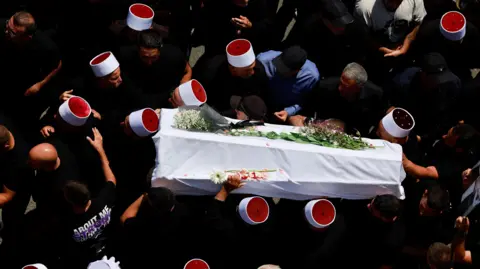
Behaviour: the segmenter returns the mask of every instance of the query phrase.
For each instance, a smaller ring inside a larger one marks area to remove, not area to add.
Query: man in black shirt
[[[58,50],[55,44],[46,36],[41,31],[37,31],[34,19],[30,13],[24,12],[18,12],[10,18],[6,20],[5,24],[0,24],[0,32],[5,34],[0,39],[0,59],[2,63],[0,70],[0,78],[8,90],[2,98],[1,106],[3,111],[15,118],[13,120],[22,119],[22,125],[17,127],[22,128],[22,132],[29,134],[35,126],[31,123],[39,118],[41,113],[47,106],[44,100],[50,97],[47,88],[51,86],[51,81],[57,74],[61,68],[62,64]],[[22,107],[29,106],[28,112]]]
[[[427,153],[426,158],[426,167],[418,165],[409,160],[404,154],[403,159],[403,166],[407,174],[417,179],[431,179],[438,180],[439,184],[446,188],[449,191],[453,209],[459,204],[463,192],[462,177],[462,172],[471,167],[475,164],[477,160],[476,155],[478,151],[479,135],[477,131],[471,126],[464,124],[460,124],[451,128],[448,132],[441,140],[437,141]]]
[[[461,92],[461,82],[459,78],[449,70],[446,62],[443,56],[435,52],[425,54],[422,59],[421,66],[409,68],[395,77],[390,98],[391,104],[396,107],[401,107],[408,110],[415,117],[416,123],[416,132],[424,141],[428,139],[432,143],[447,131],[452,126],[458,123],[458,119],[455,105]]]
[[[98,114],[92,110],[88,102],[84,99],[78,96],[74,96],[68,93],[69,91],[62,94],[61,99],[66,99],[59,107],[56,101],[56,106],[52,104],[46,115],[42,118],[41,122],[43,126],[40,133],[46,138],[51,137],[58,139],[67,145],[72,154],[76,156],[77,163],[81,174],[82,182],[86,183],[94,194],[104,185],[99,183],[99,179],[103,178],[103,174],[97,152],[88,144],[84,137],[93,135],[92,128],[99,124],[99,119],[95,118]]]
[[[195,66],[195,78],[202,84],[206,91],[208,96],[208,104],[219,112],[231,111],[230,98],[235,95],[239,96],[256,95],[264,98],[264,93],[268,88],[268,80],[262,64],[256,60],[252,45],[248,40],[242,39],[238,39],[231,42],[227,47],[226,51],[227,57],[220,55],[213,57],[207,64]]]
[[[93,128],[94,138],[86,137],[91,145],[98,153],[100,157],[105,179],[107,183],[96,198],[92,198],[89,191],[86,186],[81,183],[70,180],[63,186],[63,194],[70,207],[69,212],[64,220],[69,238],[68,243],[71,244],[67,251],[66,259],[72,261],[67,263],[69,268],[84,268],[91,262],[99,259],[106,254],[107,240],[107,231],[110,226],[111,218],[111,213],[115,200],[115,190],[116,180],[115,176],[110,168],[108,159],[103,147],[103,139],[98,130]]]
[[[366,205],[364,201],[344,201],[345,213],[349,243],[345,245],[347,253],[351,254],[348,259],[340,262],[349,265],[341,268],[357,267],[362,268],[386,268],[395,264],[402,247],[405,239],[405,227],[401,219],[402,210],[401,201],[392,195],[378,195]]]
[[[450,204],[449,193],[434,180],[423,180],[416,182],[414,187],[406,190],[405,213],[405,222],[407,230],[407,240],[406,245],[410,253],[418,257],[424,257],[428,247],[434,242],[441,242],[448,243],[453,233],[451,225],[453,221],[449,214]]]
[[[344,121],[346,125],[347,132],[355,134],[358,130],[362,136],[367,136],[378,122],[384,114],[385,109],[382,105],[382,101],[383,93],[382,89],[369,81],[367,73],[363,67],[357,63],[350,63],[345,67],[341,77],[333,77],[320,81],[317,86],[311,92],[307,103],[303,112],[305,116],[290,116],[289,121],[292,125],[299,126],[303,126],[307,115],[314,118],[325,119],[335,118]]]
[[[415,54],[418,60],[426,53],[431,52],[437,52],[444,56],[448,65],[454,74],[461,78],[464,82],[471,79],[470,69],[476,68],[480,67],[480,55],[478,48],[480,45],[480,33],[477,27],[467,21],[461,13],[454,11],[446,13],[443,17],[443,20],[437,19],[423,24],[418,33],[414,44]],[[447,26],[447,31],[441,30]]]
[[[104,52],[93,58],[90,62],[90,66],[95,76],[85,79],[81,77],[72,80],[70,89],[73,89],[73,93],[83,97],[88,100],[92,108],[95,118],[100,119],[100,128],[104,130],[104,135],[108,131],[119,126],[120,124],[129,113],[137,109],[144,107],[146,102],[141,92],[132,81],[121,73],[120,64],[116,59],[112,52]]]
[[[23,218],[24,213],[30,199],[29,185],[34,176],[34,171],[27,164],[29,148],[26,143],[10,121],[3,114],[0,118],[0,169],[1,173],[0,180],[0,208],[2,208],[2,219],[4,226],[1,235],[3,240],[1,252],[6,255],[2,257],[2,261],[12,257],[15,251],[10,243],[18,242],[18,236],[17,231]]]
[[[146,30],[139,33],[137,46],[123,47],[120,51],[120,61],[123,67],[123,71],[133,80],[135,84],[141,88],[143,93],[147,95],[150,102],[147,106],[157,108],[164,107],[168,107],[168,99],[172,90],[181,84],[190,80],[192,75],[192,70],[183,53],[179,48],[169,44],[163,44],[162,40],[159,34],[152,30]]]

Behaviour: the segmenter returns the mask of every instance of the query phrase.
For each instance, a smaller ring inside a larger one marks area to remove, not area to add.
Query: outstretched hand
[[[90,143],[99,153],[104,151],[103,144],[103,138],[97,128],[92,128],[92,131],[94,135],[94,139],[93,140],[89,137],[87,136],[86,138]]]
[[[246,183],[241,181],[240,175],[229,175],[227,180],[224,184],[224,186],[225,190],[229,193],[234,190],[243,187]]]

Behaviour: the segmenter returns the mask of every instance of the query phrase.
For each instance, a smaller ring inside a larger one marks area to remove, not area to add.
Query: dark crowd
[[[0,2],[0,144],[0,207],[2,211],[0,255],[0,268],[56,269],[141,268],[231,269],[388,268],[480,268],[480,215],[473,201],[461,197],[479,175],[477,164],[480,159],[479,113],[480,79],[473,70],[480,67],[480,3],[475,0],[307,0],[205,0],[87,0],[10,0]],[[349,200],[322,196],[318,200],[304,201],[230,194],[247,183],[237,176],[230,176],[215,196],[177,196],[168,188],[151,188],[152,169],[155,165],[156,149],[151,137],[157,132],[161,108],[205,105],[230,118],[285,125],[302,126],[332,121],[348,134],[389,141],[403,147],[403,158],[405,199],[388,194],[379,194],[367,200]],[[189,63],[190,52],[202,45],[205,52],[192,67]],[[30,200],[35,201],[35,208],[25,213]]]

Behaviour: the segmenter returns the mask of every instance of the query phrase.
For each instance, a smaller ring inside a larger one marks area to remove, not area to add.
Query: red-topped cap
[[[206,102],[206,93],[202,85],[196,80],[192,80],[191,84],[192,90],[195,96],[198,100],[199,101],[203,103]]]
[[[250,50],[251,46],[251,43],[247,40],[243,39],[239,39],[230,43],[227,48],[227,53],[233,56],[238,56],[242,55],[246,53]]]
[[[208,269],[210,268],[208,264],[203,260],[199,259],[193,259],[189,261],[188,261],[184,267],[184,269]]]
[[[318,202],[314,204],[312,211],[312,213],[314,220],[318,223],[322,225],[329,225],[335,218],[335,210],[332,204],[329,202],[325,200],[319,200]]]
[[[144,109],[142,115],[142,120],[143,124],[148,131],[153,132],[157,131],[159,124],[159,119],[157,114],[153,110],[149,109]]]
[[[152,18],[154,15],[154,14],[153,10],[149,7],[143,4],[133,4],[130,8],[131,13],[138,17],[146,19]]]
[[[68,104],[71,111],[75,116],[80,117],[86,117],[90,115],[91,111],[89,104],[82,98],[74,96],[68,100]]]
[[[253,197],[250,201],[247,206],[247,214],[249,218],[255,222],[265,222],[269,215],[269,207],[266,201],[265,200],[258,197]]]
[[[91,65],[97,65],[103,62],[109,57],[110,57],[111,53],[112,52],[105,52],[97,56],[91,61]]]
[[[460,30],[465,26],[466,22],[465,18],[461,13],[457,12],[447,12],[443,17],[441,21],[442,27],[447,31],[452,32],[456,32]]]

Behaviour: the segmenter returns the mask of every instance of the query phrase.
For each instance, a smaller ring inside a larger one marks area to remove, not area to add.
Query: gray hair
[[[277,265],[262,265],[262,266],[257,269],[282,269]]]
[[[355,80],[356,84],[361,87],[366,83],[368,79],[368,75],[365,69],[359,64],[355,62],[352,62],[347,65],[344,69],[342,73],[345,76],[349,79],[354,80]]]

